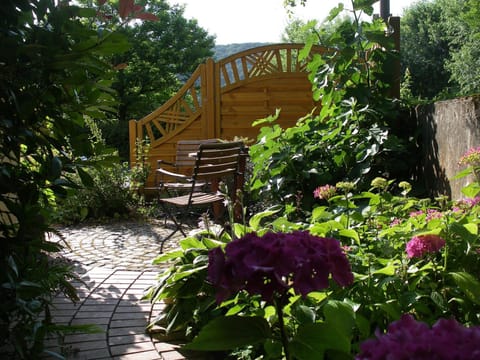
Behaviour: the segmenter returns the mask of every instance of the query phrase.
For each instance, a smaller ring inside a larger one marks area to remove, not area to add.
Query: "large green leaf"
[[[479,280],[472,275],[466,272],[451,272],[450,274],[457,285],[465,294],[469,299],[475,303],[480,305],[480,284]]]
[[[290,351],[294,358],[301,360],[314,360],[323,359],[326,350],[330,349],[348,353],[350,350],[350,338],[347,337],[330,324],[326,323],[316,323],[299,327],[298,332],[290,344]]]
[[[263,219],[269,216],[271,216],[279,212],[280,208],[278,207],[276,208],[272,208],[253,215],[249,221],[249,224],[251,228],[255,231],[259,230],[260,228],[260,224],[262,220]]]
[[[198,336],[194,338],[192,342],[186,345],[185,348],[190,350],[211,351],[218,351],[234,349],[243,346],[262,343],[272,336],[268,322],[262,317],[252,317],[228,316],[214,319],[201,330]]]
[[[340,235],[346,237],[353,239],[359,246],[361,245],[359,236],[357,232],[358,231],[356,231],[352,229],[341,229],[339,232]]]
[[[340,13],[344,10],[344,5],[343,3],[339,3],[336,7],[331,10],[326,20],[329,21],[331,21],[335,19],[338,15]]]
[[[470,184],[461,189],[462,193],[468,197],[473,198],[477,196],[480,192],[480,184],[476,182],[474,182]]]
[[[330,300],[324,307],[324,313],[326,321],[332,329],[334,328],[340,333],[347,338],[350,338],[353,328],[355,321],[355,315],[351,306],[344,302],[334,300]]]

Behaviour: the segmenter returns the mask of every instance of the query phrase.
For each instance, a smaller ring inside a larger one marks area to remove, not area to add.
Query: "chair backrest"
[[[201,144],[213,143],[218,143],[221,141],[218,139],[203,139],[201,140],[179,140],[176,145],[176,155],[175,164],[177,168],[193,168],[195,165],[195,157],[190,155],[198,151]]]
[[[195,180],[204,180],[221,179],[232,176],[237,176],[239,169],[240,157],[244,147],[243,142],[239,141],[238,142],[212,143],[208,143],[200,144],[196,157],[194,171],[192,177]]]

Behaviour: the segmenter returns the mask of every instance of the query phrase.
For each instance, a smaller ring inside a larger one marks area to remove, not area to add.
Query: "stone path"
[[[152,260],[159,254],[160,239],[171,231],[161,223],[118,222],[105,225],[94,225],[59,229],[62,239],[54,236],[52,240],[65,242],[67,246],[62,255],[73,263],[81,281],[74,282],[81,300],[74,304],[63,296],[59,296],[54,300],[55,308],[52,313],[56,324],[80,325],[93,324],[98,328],[96,333],[79,332],[60,338],[48,339],[48,350],[65,353],[66,359],[143,359],[178,360],[195,358],[181,353],[178,344],[161,342],[151,337],[145,330],[146,324],[162,310],[163,304],[152,305],[142,298],[146,289],[156,282],[156,278],[162,268],[152,264]],[[180,236],[175,236],[165,244],[164,252],[176,247]],[[53,355],[45,359],[54,359]]]

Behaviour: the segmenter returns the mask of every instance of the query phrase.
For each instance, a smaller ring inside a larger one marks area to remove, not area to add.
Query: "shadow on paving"
[[[139,271],[119,270],[108,268],[95,268],[87,270],[79,263],[76,268],[84,283],[78,281],[74,283],[80,299],[75,305],[63,295],[59,295],[54,299],[53,320],[56,324],[79,326],[88,326],[93,325],[97,330],[96,332],[80,331],[60,337],[48,339],[48,349],[61,354],[68,359],[105,359],[129,357],[135,356],[141,359],[157,359],[161,358],[150,337],[145,330],[151,315],[152,307],[149,302],[141,300],[145,290],[154,283],[157,273],[150,271]]]

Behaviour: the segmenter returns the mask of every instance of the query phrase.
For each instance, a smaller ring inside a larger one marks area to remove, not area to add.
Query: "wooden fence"
[[[193,140],[213,138],[231,140],[237,137],[243,138],[256,139],[259,129],[251,126],[253,121],[275,114],[277,108],[281,110],[278,122],[284,128],[294,125],[297,120],[313,110],[318,105],[313,101],[311,88],[306,67],[307,61],[299,61],[299,54],[303,48],[303,44],[277,44],[250,49],[216,62],[211,59],[199,66],[178,93],[162,106],[139,121],[131,120],[129,124],[130,163],[134,164],[136,160],[136,145],[138,141],[148,137],[151,146],[148,157],[153,169],[157,159],[174,160],[176,143],[180,140]],[[317,46],[312,53],[323,53],[327,49]],[[152,186],[153,176],[149,176],[146,186]]]

